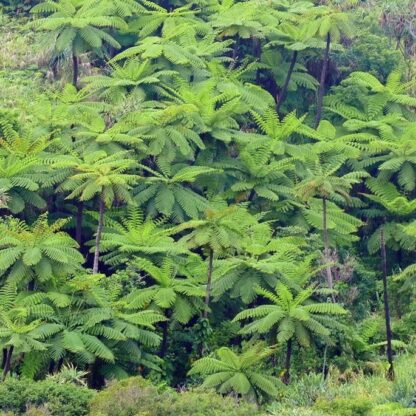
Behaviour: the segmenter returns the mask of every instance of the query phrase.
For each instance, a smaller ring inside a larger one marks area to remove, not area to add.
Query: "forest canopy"
[[[1,358],[0,411],[7,415],[115,415],[138,416],[192,415],[367,416],[416,415],[416,46],[416,6],[412,0],[243,0],[4,0],[0,2],[0,301],[0,338]]]

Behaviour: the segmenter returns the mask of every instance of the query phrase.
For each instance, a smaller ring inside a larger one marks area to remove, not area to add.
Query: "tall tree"
[[[38,286],[53,286],[55,280],[63,278],[80,267],[84,260],[82,256],[77,249],[79,245],[66,233],[61,230],[68,221],[62,218],[52,223],[48,221],[47,214],[42,214],[34,223],[30,225],[15,218],[7,218],[0,226],[0,274],[3,280],[13,281],[17,284],[28,284],[33,289]]]
[[[220,393],[225,394],[233,392],[255,401],[260,404],[268,399],[272,399],[276,397],[278,393],[279,380],[259,370],[259,365],[269,356],[274,352],[272,348],[265,348],[261,344],[257,344],[248,348],[240,354],[236,353],[228,347],[223,347],[215,351],[216,358],[212,357],[204,357],[194,362],[192,368],[188,374],[193,375],[197,374],[204,377],[203,388],[216,388]]]
[[[137,258],[132,262],[131,266],[146,273],[154,283],[149,286],[140,290],[132,291],[126,298],[128,305],[153,305],[157,308],[162,309],[167,317],[182,324],[188,323],[193,316],[203,309],[203,303],[201,300],[205,295],[205,291],[203,285],[193,276],[189,274],[184,266],[177,265],[171,258],[164,258],[161,265],[157,266],[147,259],[141,258]],[[162,322],[163,335],[160,352],[160,356],[163,358],[167,352],[168,344],[168,321]]]
[[[309,36],[318,36],[324,39],[326,43],[322,64],[319,87],[317,94],[315,128],[319,125],[322,117],[323,104],[323,100],[325,92],[325,87],[330,56],[331,44],[338,42],[343,34],[347,36],[352,34],[351,22],[347,14],[334,8],[326,7],[321,7],[314,10],[312,8],[311,14],[314,15],[315,21],[314,23],[309,25]]]
[[[344,148],[344,152],[326,152],[314,155],[310,160],[305,163],[306,169],[302,180],[297,187],[297,193],[301,199],[307,201],[314,197],[320,198],[322,202],[322,234],[324,249],[324,262],[328,264],[326,273],[328,288],[333,289],[333,280],[330,262],[330,244],[328,228],[328,200],[333,200],[336,202],[347,202],[352,201],[350,191],[354,184],[360,183],[362,178],[368,176],[367,172],[361,171],[350,172],[345,174],[340,173],[340,169],[344,164],[347,158]]]
[[[240,321],[253,318],[253,322],[244,325],[241,330],[242,334],[273,333],[278,345],[286,345],[285,370],[282,381],[288,384],[290,380],[290,373],[293,344],[294,339],[303,347],[309,347],[313,336],[328,338],[330,334],[331,320],[338,315],[343,315],[347,312],[339,305],[335,303],[321,303],[313,302],[313,297],[316,289],[312,286],[295,293],[286,284],[278,283],[274,292],[259,287],[256,292],[270,302],[251,309],[246,309],[235,316],[234,321]]]
[[[217,203],[215,207],[206,209],[204,219],[198,220],[191,220],[176,227],[177,233],[189,229],[193,230],[190,233],[182,237],[180,241],[186,242],[189,248],[196,248],[201,247],[205,249],[208,263],[207,272],[207,282],[205,300],[205,308],[202,317],[207,318],[209,314],[209,306],[211,297],[213,272],[214,266],[214,257],[224,255],[228,252],[239,247],[241,241],[250,225],[254,225],[255,217],[251,216],[244,208],[236,205],[232,206],[227,206],[222,203]]]
[[[77,159],[64,163],[73,169],[73,174],[66,179],[59,187],[59,190],[72,192],[66,198],[71,199],[77,198],[81,201],[87,201],[97,197],[99,210],[98,215],[98,222],[96,234],[94,250],[93,270],[94,274],[98,272],[100,248],[101,237],[104,224],[104,214],[106,207],[110,208],[114,202],[123,203],[131,202],[131,196],[129,192],[133,184],[137,183],[139,176],[133,173],[128,173],[137,165],[136,161],[130,158],[128,152],[119,152],[109,156],[104,151],[99,151],[87,155],[82,159]]]
[[[121,46],[117,41],[106,29],[126,29],[127,25],[123,19],[114,15],[108,3],[99,0],[95,0],[86,2],[81,0],[48,0],[33,7],[31,12],[35,14],[48,14],[48,16],[37,19],[33,22],[33,26],[38,29],[47,31],[51,33],[54,40],[54,55],[63,55],[68,49],[71,55],[73,75],[72,83],[77,88],[79,73],[79,58],[82,53],[93,51],[99,54],[103,53],[103,44],[106,43],[117,49]]]

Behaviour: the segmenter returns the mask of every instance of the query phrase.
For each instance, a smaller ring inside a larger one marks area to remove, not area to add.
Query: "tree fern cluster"
[[[73,75],[71,84],[50,86],[18,112],[0,112],[0,344],[4,351],[3,374],[12,372],[38,378],[69,364],[89,372],[90,385],[100,386],[107,380],[139,373],[176,383],[204,378],[203,387],[214,388],[224,394],[232,392],[258,402],[277,397],[282,382],[289,383],[293,361],[313,346],[317,351],[315,368],[322,372],[344,352],[356,360],[387,345],[400,348],[412,337],[395,337],[369,324],[372,316],[388,306],[387,290],[394,286],[398,318],[414,313],[414,267],[411,254],[416,246],[415,218],[416,158],[413,81],[407,81],[403,68],[394,69],[386,79],[361,71],[352,72],[330,90],[328,76],[335,55],[353,38],[348,15],[335,7],[302,1],[210,0],[177,2],[48,0],[33,6],[30,27],[45,32],[51,46],[50,69],[59,75],[59,66],[68,59]],[[236,329],[223,337],[229,345],[217,345],[214,335],[225,324]],[[169,363],[179,353],[187,357],[179,367]],[[363,308],[358,308],[353,294],[362,290]],[[383,291],[376,279],[384,277],[384,306],[380,301]],[[385,250],[393,260],[382,268]],[[85,75],[82,62],[90,62],[91,73]],[[181,344],[183,334],[191,334],[192,342]]]

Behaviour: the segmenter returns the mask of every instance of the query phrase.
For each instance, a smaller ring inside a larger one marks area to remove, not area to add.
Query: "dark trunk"
[[[8,350],[4,367],[3,372],[3,380],[5,379],[10,371],[11,367],[11,363],[13,352],[14,347],[12,346],[10,346],[9,350]]]
[[[278,101],[276,107],[276,112],[279,114],[281,106],[283,103],[285,99],[287,94],[288,88],[294,68],[296,64],[298,53],[297,51],[294,51],[292,55],[292,56],[289,69],[283,86],[279,95]]]
[[[163,321],[165,322],[161,322],[160,324],[162,328],[162,340],[159,354],[160,358],[164,358],[166,354],[168,346],[168,321]]]
[[[64,362],[64,358],[62,356],[60,359],[59,357],[58,363],[57,361],[55,372],[58,373],[62,368]]]
[[[247,196],[247,201],[248,201],[252,202],[256,194],[255,190],[253,188],[249,193],[248,198]]]
[[[329,346],[325,345],[324,352],[323,362],[322,371],[322,380],[324,381],[326,378],[328,372],[327,369],[327,351],[328,347]]]
[[[105,385],[105,379],[103,375],[100,370],[103,364],[103,363],[100,359],[96,359],[96,361],[88,366],[88,387],[99,390],[100,389]]]
[[[291,366],[292,346],[292,341],[290,338],[287,343],[287,347],[285,361],[285,369],[284,373],[282,377],[282,382],[286,385],[290,383],[290,370]]]
[[[103,226],[104,218],[105,205],[103,200],[100,197],[99,206],[99,219],[98,223],[97,230],[95,245],[95,249],[93,265],[93,273],[98,273],[99,252],[100,248],[100,244]]]
[[[49,374],[53,374],[54,372],[55,366],[55,362],[52,358],[52,360],[50,360],[48,368],[48,372]]]
[[[209,251],[208,268],[207,280],[207,284],[205,300],[205,306],[203,314],[203,317],[206,318],[208,317],[209,306],[211,293],[212,285],[213,260],[213,256],[214,254],[212,249],[210,247]]]
[[[324,254],[324,261],[326,265],[326,276],[328,288],[332,290],[333,288],[333,279],[331,267],[328,263],[330,262],[330,256],[329,239],[327,223],[327,200],[324,196],[323,200],[323,232]],[[332,292],[331,296],[334,303],[335,301],[335,296]]]
[[[388,294],[387,279],[388,275],[387,268],[387,261],[386,248],[384,234],[384,230],[381,228],[380,241],[381,255],[382,259],[383,289],[384,306],[387,344],[386,353],[389,364],[389,368],[387,372],[387,377],[391,380],[393,380],[395,376],[393,362],[392,339],[391,321]]]
[[[162,340],[159,355],[162,358],[164,358],[167,352],[168,348],[169,327],[169,321],[164,321],[160,323],[160,324],[162,328]],[[165,313],[167,318],[170,319],[170,318],[172,314],[172,310],[171,309],[167,309]]]
[[[76,240],[79,246],[81,247],[82,241],[82,233],[83,213],[83,202],[78,202],[77,205],[76,224]]]
[[[78,78],[79,66],[78,57],[73,53],[72,57],[73,73],[73,79],[72,83],[76,89],[77,87],[78,89]]]
[[[256,36],[252,37],[252,51],[253,55],[256,60],[260,60],[261,56],[261,43],[260,41]],[[256,72],[256,84],[260,84],[260,74],[261,70],[257,69]]]
[[[331,39],[329,32],[326,39],[326,47],[324,57],[321,74],[320,81],[319,89],[317,99],[316,118],[315,123],[315,127],[318,127],[322,117],[322,112],[323,100],[325,88],[325,83],[327,72],[328,65],[329,61],[329,55]]]

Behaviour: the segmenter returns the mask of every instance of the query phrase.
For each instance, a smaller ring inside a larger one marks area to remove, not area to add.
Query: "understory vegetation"
[[[412,0],[244,0],[5,0],[0,2],[0,357],[0,415],[99,416],[389,416],[416,415],[416,50],[416,8]]]

